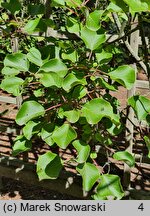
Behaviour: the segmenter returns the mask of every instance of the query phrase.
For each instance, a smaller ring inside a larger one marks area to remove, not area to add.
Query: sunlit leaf
[[[86,118],[88,123],[91,124],[97,124],[103,117],[107,117],[109,118],[116,123],[119,123],[119,120],[117,116],[113,113],[113,109],[110,103],[102,98],[96,98],[86,103],[83,107],[81,111],[82,111],[83,117],[85,117]]]
[[[72,141],[75,139],[76,139],[77,135],[76,131],[72,128],[70,124],[66,123],[64,124],[60,127],[55,130],[54,131],[52,135],[52,138],[60,148],[64,149],[68,148],[67,147],[70,143]]]
[[[54,72],[58,74],[58,76],[63,77],[66,75],[68,70],[66,65],[59,59],[52,59],[50,60],[46,63],[43,65],[42,66],[40,69],[40,71],[49,72]]]
[[[18,155],[20,153],[31,150],[32,144],[32,142],[26,139],[24,136],[21,135],[17,137],[14,142],[12,154],[14,156]]]
[[[128,90],[132,88],[133,84],[135,83],[136,77],[135,70],[131,67],[127,65],[123,65],[125,66],[120,66],[115,70],[109,73],[110,78],[113,80],[114,80],[122,85],[128,89]]]
[[[23,125],[27,123],[28,121],[40,116],[44,115],[45,111],[42,105],[35,101],[31,100],[32,101],[27,101],[23,103],[20,109],[17,114],[16,119],[16,123],[19,125]]]
[[[147,117],[150,113],[150,99],[147,98],[143,96],[137,95],[136,96],[130,97],[128,100],[128,104],[134,109],[139,120],[148,120]]]
[[[54,179],[58,178],[60,172],[62,168],[62,163],[60,158],[57,154],[50,152],[48,152],[38,157],[37,165],[37,169],[36,169],[38,177],[40,181],[44,179]]]
[[[86,161],[88,158],[90,154],[90,146],[82,141],[78,140],[75,140],[72,144],[77,151],[78,152],[78,156],[77,156],[76,160],[78,163],[82,163],[86,162]]]
[[[41,54],[39,50],[34,47],[32,47],[29,51],[29,53],[27,55],[28,60],[38,66],[42,66],[43,62],[41,58]]]
[[[14,68],[19,71],[28,71],[29,65],[28,61],[25,54],[19,53],[12,53],[14,54],[9,54],[5,57],[4,62],[4,66],[7,67]]]
[[[15,96],[19,96],[21,93],[21,87],[24,82],[24,80],[18,77],[5,77],[7,78],[3,79],[0,86],[1,88],[9,93],[11,93]]]
[[[117,160],[121,160],[125,162],[126,163],[131,167],[135,165],[135,159],[129,152],[125,151],[119,151],[113,154],[113,158]]]
[[[100,182],[96,189],[96,194],[92,197],[96,200],[106,200],[111,198],[116,199],[121,199],[124,195],[124,193],[121,185],[119,176],[115,175],[107,174],[105,174],[100,176]]]
[[[82,177],[83,181],[82,185],[83,183],[83,189],[86,191],[90,191],[93,186],[97,181],[99,179],[100,175],[99,171],[95,165],[88,162],[87,163],[81,164],[78,165],[76,169],[77,169],[77,170],[80,174]]]
[[[100,47],[102,43],[103,44],[106,40],[106,38],[105,34],[98,34],[94,31],[91,30],[86,27],[82,27],[80,32],[81,34],[81,38],[84,42],[86,46],[86,47],[92,51]]]
[[[29,20],[27,24],[26,24],[24,28],[25,32],[26,32],[30,34],[34,32],[40,21],[40,18],[37,18],[33,20]]]

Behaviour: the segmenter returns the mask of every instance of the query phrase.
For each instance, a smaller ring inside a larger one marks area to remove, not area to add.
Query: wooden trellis
[[[37,183],[37,179],[35,176],[32,171],[36,168],[33,166],[29,168],[28,164],[26,164],[22,163],[22,168],[20,168],[20,172],[24,174],[15,173],[19,165],[19,161],[14,159],[15,158],[8,158],[1,156],[0,157],[0,166],[3,171],[4,175],[5,173],[3,168],[1,167],[6,168],[9,173],[9,177],[17,178],[23,180],[24,178],[28,179],[29,183],[31,181]],[[133,50],[134,50],[134,53],[137,57],[138,53],[138,46],[142,44],[141,39],[139,36],[139,32],[137,31],[131,34],[130,45]],[[17,105],[18,109],[21,105],[22,101],[23,100],[21,96],[17,97],[5,96],[0,96],[0,102],[12,104]],[[130,132],[125,133],[127,137],[127,142],[129,142],[129,146],[128,150],[131,154],[132,152],[133,140],[133,126],[130,121],[127,120],[127,121],[126,125]],[[135,92],[136,88],[140,88],[149,89],[149,83],[148,81],[140,80],[136,80],[136,82],[132,90],[128,91],[128,97],[133,96]],[[50,36],[59,38],[64,39],[68,39],[70,36],[66,33],[61,34],[54,30],[49,28],[46,34],[46,37],[50,37]],[[129,167],[125,164],[124,173],[125,171],[124,180],[124,186],[128,188],[130,183],[130,171]],[[12,52],[17,52],[18,50],[18,38],[12,38],[11,42],[12,44]],[[58,188],[61,192],[62,188],[63,188],[63,192],[67,192],[65,187],[64,188],[60,186],[62,185],[62,181],[60,181],[60,179],[55,183],[57,189]],[[107,35],[108,40],[106,41],[109,42],[113,42],[114,40],[118,40],[118,36],[114,35],[113,36],[109,35]],[[82,197],[82,195],[80,192],[79,186],[75,186],[74,191],[74,193],[78,196]],[[132,109],[130,109],[129,116],[128,116],[130,120],[134,122],[134,114]],[[72,178],[67,180],[68,184],[72,184],[73,180],[74,177],[70,177]],[[54,181],[52,184],[51,181],[48,185],[49,189],[50,188],[54,187]],[[146,37],[146,41],[149,46],[149,44],[148,37],[147,39]],[[66,183],[66,178],[63,183],[65,185]],[[136,69],[136,64],[132,66]],[[26,173],[22,170],[27,169]],[[136,26],[134,25],[133,24],[134,29]],[[30,171],[30,175],[26,174],[29,173]],[[61,187],[57,187],[58,185]],[[72,190],[71,192],[68,193],[72,193]],[[14,171],[13,169],[14,166]]]

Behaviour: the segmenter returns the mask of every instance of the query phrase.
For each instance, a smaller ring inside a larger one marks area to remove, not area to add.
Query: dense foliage
[[[9,0],[5,1],[0,1],[1,5],[0,25],[1,33],[0,41],[2,46],[1,53],[1,77],[3,77],[0,88],[15,96],[24,96],[24,100],[20,108],[16,117],[16,123],[22,127],[23,134],[18,136],[14,143],[13,150],[14,156],[25,151],[30,151],[32,147],[32,140],[36,140],[38,146],[39,139],[43,140],[50,147],[50,151],[40,156],[37,162],[37,173],[40,180],[45,179],[53,179],[57,178],[66,163],[56,151],[57,147],[64,150],[69,149],[73,150],[75,157],[72,161],[76,164],[76,170],[82,177],[83,191],[89,191],[94,189],[93,199],[109,199],[111,196],[114,199],[121,199],[124,195],[123,188],[121,184],[120,177],[116,173],[110,172],[109,167],[112,164],[110,158],[123,161],[131,167],[135,165],[135,160],[134,155],[126,151],[126,146],[122,151],[119,147],[117,140],[120,135],[123,136],[126,129],[125,123],[126,119],[126,112],[120,109],[120,101],[111,95],[111,91],[117,91],[120,84],[129,90],[133,87],[136,79],[136,72],[132,66],[135,61],[140,69],[141,66],[133,54],[128,51],[124,43],[133,31],[141,28],[144,24],[149,25],[149,18],[150,4],[149,0],[104,0],[94,1],[68,0],[30,1]],[[149,125],[150,100],[143,96],[137,95],[128,99],[128,106],[132,106],[139,121],[146,121]],[[137,129],[146,145],[150,150],[150,139],[146,132]],[[140,51],[141,58],[149,72],[149,64],[145,55],[145,49],[141,48]],[[133,20],[138,20],[139,24],[135,29],[131,29]],[[12,41],[18,41],[17,48],[12,50]],[[118,35],[119,38],[110,40],[107,35]],[[121,28],[117,25],[115,17],[119,20]],[[100,155],[96,150],[98,146]],[[123,39],[123,43],[119,42]]]

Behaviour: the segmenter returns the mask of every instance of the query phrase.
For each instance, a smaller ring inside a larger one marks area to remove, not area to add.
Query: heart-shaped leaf
[[[86,191],[90,191],[93,186],[99,178],[100,176],[100,175],[99,171],[95,165],[88,162],[87,163],[81,164],[78,165],[76,169],[80,174],[82,176],[83,182],[83,189]]]
[[[119,176],[115,175],[107,174],[105,174],[100,176],[100,182],[96,189],[96,191],[97,193],[92,197],[96,200],[106,200],[110,198],[113,199],[111,198],[117,199],[121,199],[124,195],[124,193],[121,185]]]
[[[45,111],[42,105],[35,101],[34,101],[30,100],[32,101],[27,101],[23,103],[20,109],[17,114],[16,119],[16,123],[19,125],[23,125],[27,123],[28,121],[33,119],[42,115],[44,115]]]
[[[77,85],[81,84],[82,85],[86,85],[87,83],[85,78],[78,78],[75,74],[71,73],[70,73],[64,78],[63,83],[63,85],[62,86],[65,91],[69,92],[71,88],[72,88]]]
[[[40,77],[40,82],[46,87],[50,87],[55,86],[59,88],[62,86],[62,79],[57,73],[53,72],[42,72],[44,73],[39,73]]]
[[[51,152],[48,152],[43,155],[39,156],[37,163],[37,174],[39,178],[40,181],[44,179],[54,179],[58,178],[58,177],[63,165],[62,164],[60,157],[56,154]]]
[[[26,139],[30,140],[34,134],[36,134],[40,131],[41,125],[39,122],[33,121],[29,121],[23,128],[23,133],[26,138]]]
[[[3,75],[10,76],[14,76],[18,74],[19,74],[20,71],[17,69],[16,68],[4,67],[1,72]]]
[[[107,117],[111,119],[115,123],[119,124],[119,121],[118,116],[113,113],[113,109],[110,103],[104,99],[102,98],[96,98],[86,103],[83,107],[81,111],[82,111],[82,116],[86,118],[88,123],[91,124],[97,124],[103,117]]]
[[[79,23],[75,18],[69,17],[67,19],[67,25],[66,25],[68,32],[76,34],[74,33],[77,33],[78,35],[80,28]]]
[[[43,65],[42,66],[40,69],[40,71],[49,72],[54,72],[58,74],[58,76],[63,77],[66,75],[68,70],[66,65],[59,59],[52,59],[50,60],[46,63]]]
[[[99,64],[100,63],[106,63],[110,61],[113,56],[113,54],[109,52],[107,52],[104,50],[100,51],[102,52],[97,52],[96,54],[96,58]]]
[[[29,21],[25,26],[24,28],[25,32],[30,33],[28,34],[32,34],[34,32],[40,21],[40,18],[37,18],[33,20],[29,20]]]
[[[129,90],[129,88],[130,90],[135,82],[136,78],[135,70],[131,67],[127,65],[123,65],[125,66],[120,66],[115,70],[109,73],[110,78],[113,80],[114,80],[122,85]]]
[[[125,151],[119,151],[113,154],[113,158],[117,160],[121,160],[125,162],[127,164],[129,165],[127,166],[133,167],[135,164],[135,159],[129,152]]]
[[[80,140],[75,140],[72,144],[76,150],[77,150],[78,154],[76,161],[79,163],[83,163],[86,162],[86,161],[88,158],[90,154],[90,146],[82,141]]]
[[[54,140],[52,138],[52,134],[54,130],[55,127],[53,123],[49,123],[43,126],[40,134],[42,139],[43,140],[50,146],[52,146],[54,144]]]
[[[137,95],[136,96],[130,97],[128,100],[128,104],[135,110],[137,117],[140,121],[143,120],[147,120],[147,117],[150,113],[150,99],[147,98],[143,96]]]
[[[91,12],[87,18],[86,23],[86,27],[91,30],[93,31],[97,31],[100,27],[101,26],[100,23],[100,19],[103,13],[103,10],[96,10],[93,12]]]
[[[15,68],[16,70],[23,71],[28,71],[29,65],[28,61],[25,54],[19,53],[15,53],[13,54],[9,54],[5,57],[4,62],[4,66],[6,67]]]
[[[13,148],[12,155],[15,156],[22,152],[28,151],[30,150],[32,146],[32,142],[26,139],[24,136],[20,135],[21,136],[18,136],[14,142]]]
[[[98,34],[94,31],[91,30],[86,27],[81,27],[81,32],[80,30],[81,36],[81,38],[84,42],[86,46],[86,48],[90,49],[92,51],[100,47],[100,45],[104,43],[106,40],[106,38],[105,34]]]
[[[3,79],[0,86],[1,88],[9,93],[11,93],[15,96],[19,96],[21,93],[21,87],[24,82],[24,80],[18,77],[5,77],[7,78]]]
[[[79,111],[74,109],[75,110],[66,111],[62,114],[67,117],[67,119],[70,123],[74,123],[78,121],[80,116],[80,112]]]
[[[72,128],[70,124],[66,123],[64,124],[60,127],[55,130],[54,131],[52,135],[52,138],[59,147],[63,149],[66,149],[69,144],[69,143],[75,139],[76,139],[77,135],[76,131]]]
[[[41,54],[39,50],[34,47],[32,47],[29,51],[29,53],[27,55],[28,60],[38,66],[42,66],[43,62],[41,58]]]

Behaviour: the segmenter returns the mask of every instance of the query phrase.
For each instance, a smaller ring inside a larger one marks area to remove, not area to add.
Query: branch
[[[147,70],[147,68],[145,64],[140,58],[138,55],[137,56],[127,40],[124,41],[126,47],[127,47],[128,50],[134,58],[140,65],[145,72],[148,73]],[[123,29],[122,31],[122,27],[119,19],[117,14],[116,13],[112,13],[114,20],[120,33],[121,38],[123,36],[125,36],[125,33]]]

